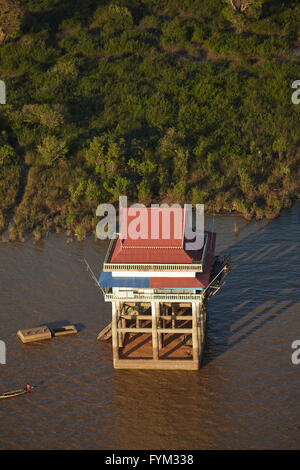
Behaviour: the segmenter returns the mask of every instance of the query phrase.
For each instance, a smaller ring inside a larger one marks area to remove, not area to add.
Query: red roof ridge
[[[146,245],[144,246],[140,245],[128,246],[122,245],[122,249],[135,249],[133,250],[140,249],[182,249],[182,247],[180,246],[152,246]]]

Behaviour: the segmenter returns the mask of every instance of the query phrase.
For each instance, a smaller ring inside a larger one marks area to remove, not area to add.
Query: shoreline
[[[84,233],[79,233],[74,230],[57,226],[50,229],[44,232],[42,231],[25,231],[20,234],[18,233],[16,226],[14,231],[10,231],[11,222],[5,229],[0,232],[0,243],[24,243],[30,240],[36,241],[43,241],[48,239],[49,235],[66,236],[66,243],[71,243],[74,241],[83,241],[92,236],[95,241],[99,240],[96,235],[95,229],[85,231]],[[209,209],[205,211],[205,215],[211,216],[228,216],[239,217],[247,222],[256,221],[272,221],[280,217],[283,211],[292,209],[300,201],[300,197],[290,202],[288,206],[281,208],[275,216],[269,217],[265,216],[258,218],[253,215],[250,217],[236,210],[220,210],[218,211]],[[235,222],[233,225],[232,231],[238,234],[238,227]],[[119,218],[118,211],[116,219],[118,223]]]

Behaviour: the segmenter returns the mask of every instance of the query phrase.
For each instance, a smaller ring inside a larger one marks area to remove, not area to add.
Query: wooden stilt
[[[164,333],[161,333],[161,347],[163,348],[165,344],[165,340]],[[166,327],[166,320],[164,317],[162,320],[162,328],[165,329]]]
[[[159,332],[162,327],[162,322],[161,318],[158,318],[158,324],[159,328],[158,333],[158,350],[161,350],[162,346],[162,341],[163,343],[162,339],[163,333],[161,333]]]
[[[176,309],[175,305],[172,304],[172,328],[176,328]]]
[[[118,330],[118,341],[119,347],[122,347],[123,345],[123,333],[121,332],[122,324],[122,318],[120,316],[120,312],[117,312],[118,318],[117,322]]]
[[[122,315],[121,322],[121,327],[122,329],[126,329],[126,320]],[[123,347],[124,345],[125,337],[126,333],[121,333],[121,338],[120,347]]]
[[[118,312],[118,306],[119,302],[112,302],[112,341],[113,357],[114,365],[119,359],[119,353],[118,334],[118,315],[117,310]]]
[[[151,302],[151,315],[145,315],[145,312],[140,310],[135,302],[134,306],[136,311],[133,315],[128,315],[122,302],[117,300],[112,303],[112,335],[114,366],[116,368],[141,368],[184,369],[197,370],[201,363],[204,342],[205,320],[205,309],[201,301],[194,301],[190,303],[191,307],[179,308],[178,303],[172,303],[171,301],[169,306],[156,300]],[[152,356],[139,359],[136,357],[127,355],[132,347],[132,344],[125,345],[125,334],[134,335],[151,335],[152,339]],[[182,343],[183,355],[187,355],[183,362],[180,356],[174,361],[170,360],[169,353],[166,353],[165,347],[169,349],[169,342],[165,346],[164,341],[165,336],[169,337],[178,344],[178,340],[174,339],[177,335],[182,336],[182,339],[189,336],[192,341],[190,346],[185,342]],[[186,348],[192,346],[192,355],[187,354]],[[137,318],[139,321],[139,327],[135,326]]]
[[[201,352],[202,338],[203,333],[202,332],[201,315],[201,310],[200,305],[197,301],[195,304],[196,316],[197,334],[198,341],[198,345],[199,353]]]
[[[160,307],[159,302],[151,302],[152,312],[152,337],[153,355],[153,359],[158,361],[159,357],[158,345],[157,324],[157,320],[159,315],[159,311]]]
[[[202,302],[200,302],[199,305],[199,322],[201,334],[200,354],[199,355],[199,366],[200,366],[202,361],[203,355],[204,345],[205,339],[206,319],[206,309]]]
[[[196,302],[192,302],[192,333],[193,353],[193,361],[196,363],[200,362],[199,361],[199,344],[198,340],[197,321],[197,304]]]

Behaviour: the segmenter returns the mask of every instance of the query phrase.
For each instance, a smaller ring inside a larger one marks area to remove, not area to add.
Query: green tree
[[[47,166],[51,166],[59,159],[65,156],[68,150],[66,147],[66,141],[58,138],[52,135],[43,138],[41,146],[39,144],[37,148],[39,155],[39,160],[41,164]]]
[[[0,148],[0,165],[5,165],[13,163],[16,157],[15,151],[11,146],[6,144],[7,145],[2,145]]]
[[[84,154],[88,167],[93,168],[96,174],[100,174],[102,176],[107,176],[115,172],[119,172],[122,169],[124,157],[124,146],[125,142],[124,139],[117,139],[108,135],[96,136],[90,143],[89,147]]]
[[[240,13],[247,17],[250,17],[258,19],[262,12],[263,2],[263,0],[227,0],[227,3],[229,3],[236,13]]]
[[[21,6],[19,2],[15,0],[0,0],[0,43],[16,38],[20,33],[21,27],[23,23],[25,15],[25,9]]]

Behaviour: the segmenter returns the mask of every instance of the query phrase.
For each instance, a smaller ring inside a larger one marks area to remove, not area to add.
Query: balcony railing
[[[190,294],[192,293],[186,294],[180,293],[176,294],[172,293],[173,294],[161,293],[137,293],[130,291],[125,292],[105,293],[104,297],[106,302],[115,301],[149,301],[147,302],[156,301],[166,302],[170,301],[177,302],[183,301],[190,302],[197,301],[201,301],[202,297],[202,294]]]

